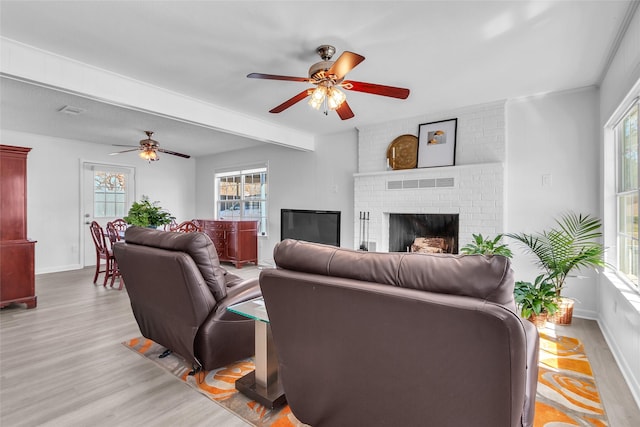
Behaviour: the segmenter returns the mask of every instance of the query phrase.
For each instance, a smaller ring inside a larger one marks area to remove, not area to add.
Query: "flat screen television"
[[[291,209],[281,209],[281,241],[287,238],[331,245],[340,247],[340,225],[341,211],[335,211],[309,210]]]

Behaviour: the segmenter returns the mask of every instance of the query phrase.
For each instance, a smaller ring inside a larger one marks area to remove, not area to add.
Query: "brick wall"
[[[355,222],[354,247],[358,248],[361,242],[359,212],[369,212],[368,235],[371,250],[388,251],[388,213],[459,213],[459,248],[471,242],[472,234],[495,235],[503,231],[504,217],[505,103],[501,102],[466,107],[446,112],[372,125],[359,129],[359,173],[355,174],[354,200]],[[385,167],[387,146],[398,136],[404,134],[418,135],[418,124],[450,119],[457,118],[456,166],[389,171]]]

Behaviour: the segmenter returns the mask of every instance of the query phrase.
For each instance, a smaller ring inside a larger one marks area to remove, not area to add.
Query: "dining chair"
[[[192,221],[184,221],[177,226],[177,227],[170,231],[185,233],[192,232],[198,232],[202,231],[202,228]]]
[[[117,227],[114,222],[107,222],[106,227],[106,235],[110,243],[109,248],[111,252],[112,256],[111,263],[111,282],[110,286],[113,287],[116,278],[118,278],[120,282],[119,290],[123,289],[123,279],[120,273],[118,266],[117,261],[113,255],[113,245],[122,239],[121,237],[123,233]]]
[[[106,227],[106,231],[105,233],[111,244],[112,245],[116,242],[121,240],[121,235],[119,230],[116,225],[112,222],[107,222]]]
[[[172,218],[171,222],[169,224],[165,224],[163,228],[165,232],[166,231],[174,231],[176,227],[177,229],[178,224],[175,218]]]
[[[108,281],[111,277],[111,284],[112,288],[115,278],[115,273],[117,269],[114,257],[110,245],[107,245],[106,234],[104,230],[96,221],[92,221],[90,225],[90,229],[96,252],[96,268],[93,283],[96,283],[100,273],[105,273],[103,284],[105,288]],[[104,260],[104,270],[101,269],[102,264],[102,260]],[[122,283],[121,281],[120,289],[122,289]]]
[[[111,222],[114,226],[116,230],[123,233],[127,229],[128,225],[124,219],[119,218],[112,221]]]

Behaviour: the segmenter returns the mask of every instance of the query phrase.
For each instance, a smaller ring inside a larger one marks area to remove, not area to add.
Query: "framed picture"
[[[455,163],[455,151],[457,127],[457,118],[446,120],[421,124],[419,126],[418,159],[417,168],[448,166],[453,166]]]

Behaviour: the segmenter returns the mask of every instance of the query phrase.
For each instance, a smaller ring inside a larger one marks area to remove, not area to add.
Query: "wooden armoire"
[[[36,307],[37,299],[35,292],[34,257],[35,246],[36,242],[27,238],[27,156],[31,148],[4,145],[0,145],[0,308],[13,303],[25,303],[28,309]]]

